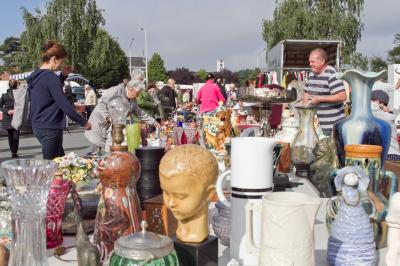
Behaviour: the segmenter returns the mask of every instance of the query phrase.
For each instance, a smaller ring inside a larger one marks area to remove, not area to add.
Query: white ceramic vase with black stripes
[[[262,196],[273,191],[273,148],[278,142],[278,140],[260,137],[242,137],[232,139],[231,150],[231,170],[226,171],[218,177],[217,184],[217,193],[220,200],[226,206],[231,208],[231,225],[230,248],[230,257],[236,260],[242,265],[258,265],[258,254],[249,248],[246,244],[246,211],[245,207],[249,202],[261,209],[262,203]],[[256,245],[259,246],[260,242],[262,219],[261,213],[255,211],[252,216],[253,238]],[[230,202],[224,195],[223,186],[225,181],[230,179],[231,188],[231,197]]]

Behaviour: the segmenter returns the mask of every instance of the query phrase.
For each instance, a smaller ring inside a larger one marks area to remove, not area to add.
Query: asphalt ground
[[[78,125],[74,124],[73,125],[69,125],[69,129],[64,131],[63,142],[63,146],[65,153],[73,152],[79,155],[85,155],[91,151],[90,144],[84,136],[84,132],[83,128]],[[42,153],[41,146],[35,136],[31,133],[25,133],[20,136],[20,140],[19,145],[18,154],[21,159],[42,159]],[[11,159],[11,153],[9,149],[8,140],[7,136],[1,133],[0,138],[0,163]],[[4,174],[2,167],[0,167],[0,179],[2,179]]]

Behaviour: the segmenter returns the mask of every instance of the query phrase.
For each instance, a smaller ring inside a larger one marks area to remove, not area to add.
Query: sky
[[[184,67],[197,71],[202,68],[211,71],[216,71],[217,59],[223,59],[226,68],[234,71],[247,68],[253,68],[257,66],[257,60],[260,67],[265,67],[265,59],[263,52],[265,44],[262,38],[262,19],[272,19],[272,14],[275,7],[275,0],[140,0],[97,0],[98,8],[103,9],[103,15],[106,21],[105,29],[119,42],[122,49],[129,55],[130,49],[133,56],[143,56],[145,44],[142,26],[146,30],[147,38],[148,58],[157,51],[163,59],[168,70]],[[388,50],[393,47],[393,41],[395,33],[400,33],[398,10],[400,10],[400,0],[365,0],[363,20],[364,25],[361,42],[358,43],[357,50],[368,57],[377,56],[385,58]],[[3,0],[0,22],[3,26],[0,32],[0,43],[8,36],[18,36],[24,29],[20,10],[22,6],[32,11],[37,7],[43,8],[46,0]],[[130,48],[132,38],[134,39]]]

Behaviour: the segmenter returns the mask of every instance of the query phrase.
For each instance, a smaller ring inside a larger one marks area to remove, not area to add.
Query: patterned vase
[[[381,156],[382,163],[385,160],[389,147],[391,135],[391,129],[389,124],[382,120],[375,118],[372,113],[370,103],[372,87],[375,81],[383,77],[386,71],[384,71],[377,73],[371,72],[365,74],[355,70],[347,70],[342,75],[338,74],[340,78],[348,82],[352,89],[352,108],[351,115],[347,118],[339,122],[334,125],[333,134],[336,141],[337,151],[341,166],[345,166],[345,155],[344,146],[350,144],[365,144],[378,145],[384,147]]]
[[[387,234],[388,228],[385,219],[389,205],[389,199],[397,190],[397,177],[392,173],[388,171],[381,171],[381,157],[382,147],[374,145],[345,145],[345,166],[359,166],[369,176],[369,184],[368,193],[366,192],[361,194],[362,202],[365,211],[369,214],[373,214],[372,220],[377,248],[382,248],[387,246]]]
[[[101,257],[101,262],[107,260],[111,252],[114,248],[114,242],[120,237],[134,233],[140,229],[139,224],[141,217],[141,210],[138,195],[136,189],[136,185],[140,176],[140,163],[136,156],[131,153],[124,151],[128,148],[125,146],[111,146],[112,153],[102,161],[98,165],[100,181],[103,187],[102,192],[97,211],[93,241],[100,251]],[[120,150],[117,148],[125,148]]]
[[[217,211],[212,217],[212,225],[214,232],[220,241],[221,244],[225,246],[230,246],[230,217],[231,215],[230,208],[224,205],[219,201],[217,201],[215,205]]]
[[[47,248],[53,248],[63,243],[62,225],[62,221],[64,212],[65,202],[71,187],[70,181],[62,179],[62,172],[61,177],[57,177],[57,171],[56,173],[56,178],[52,182],[47,202],[46,223],[46,234]]]
[[[335,220],[332,225],[332,229],[328,241],[328,261],[330,265],[340,266],[351,265],[376,266],[376,254],[374,236],[372,228],[367,214],[363,209],[360,198],[362,193],[366,192],[369,180],[367,175],[358,167],[346,167],[339,170],[338,174],[335,178],[335,183],[339,191],[342,191],[342,195],[339,198],[339,209]]]

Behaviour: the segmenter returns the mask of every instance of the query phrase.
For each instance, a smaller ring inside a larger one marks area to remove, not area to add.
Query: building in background
[[[134,70],[138,69],[142,71],[142,73],[145,73],[146,70],[145,57],[127,57],[128,64],[130,76]]]

